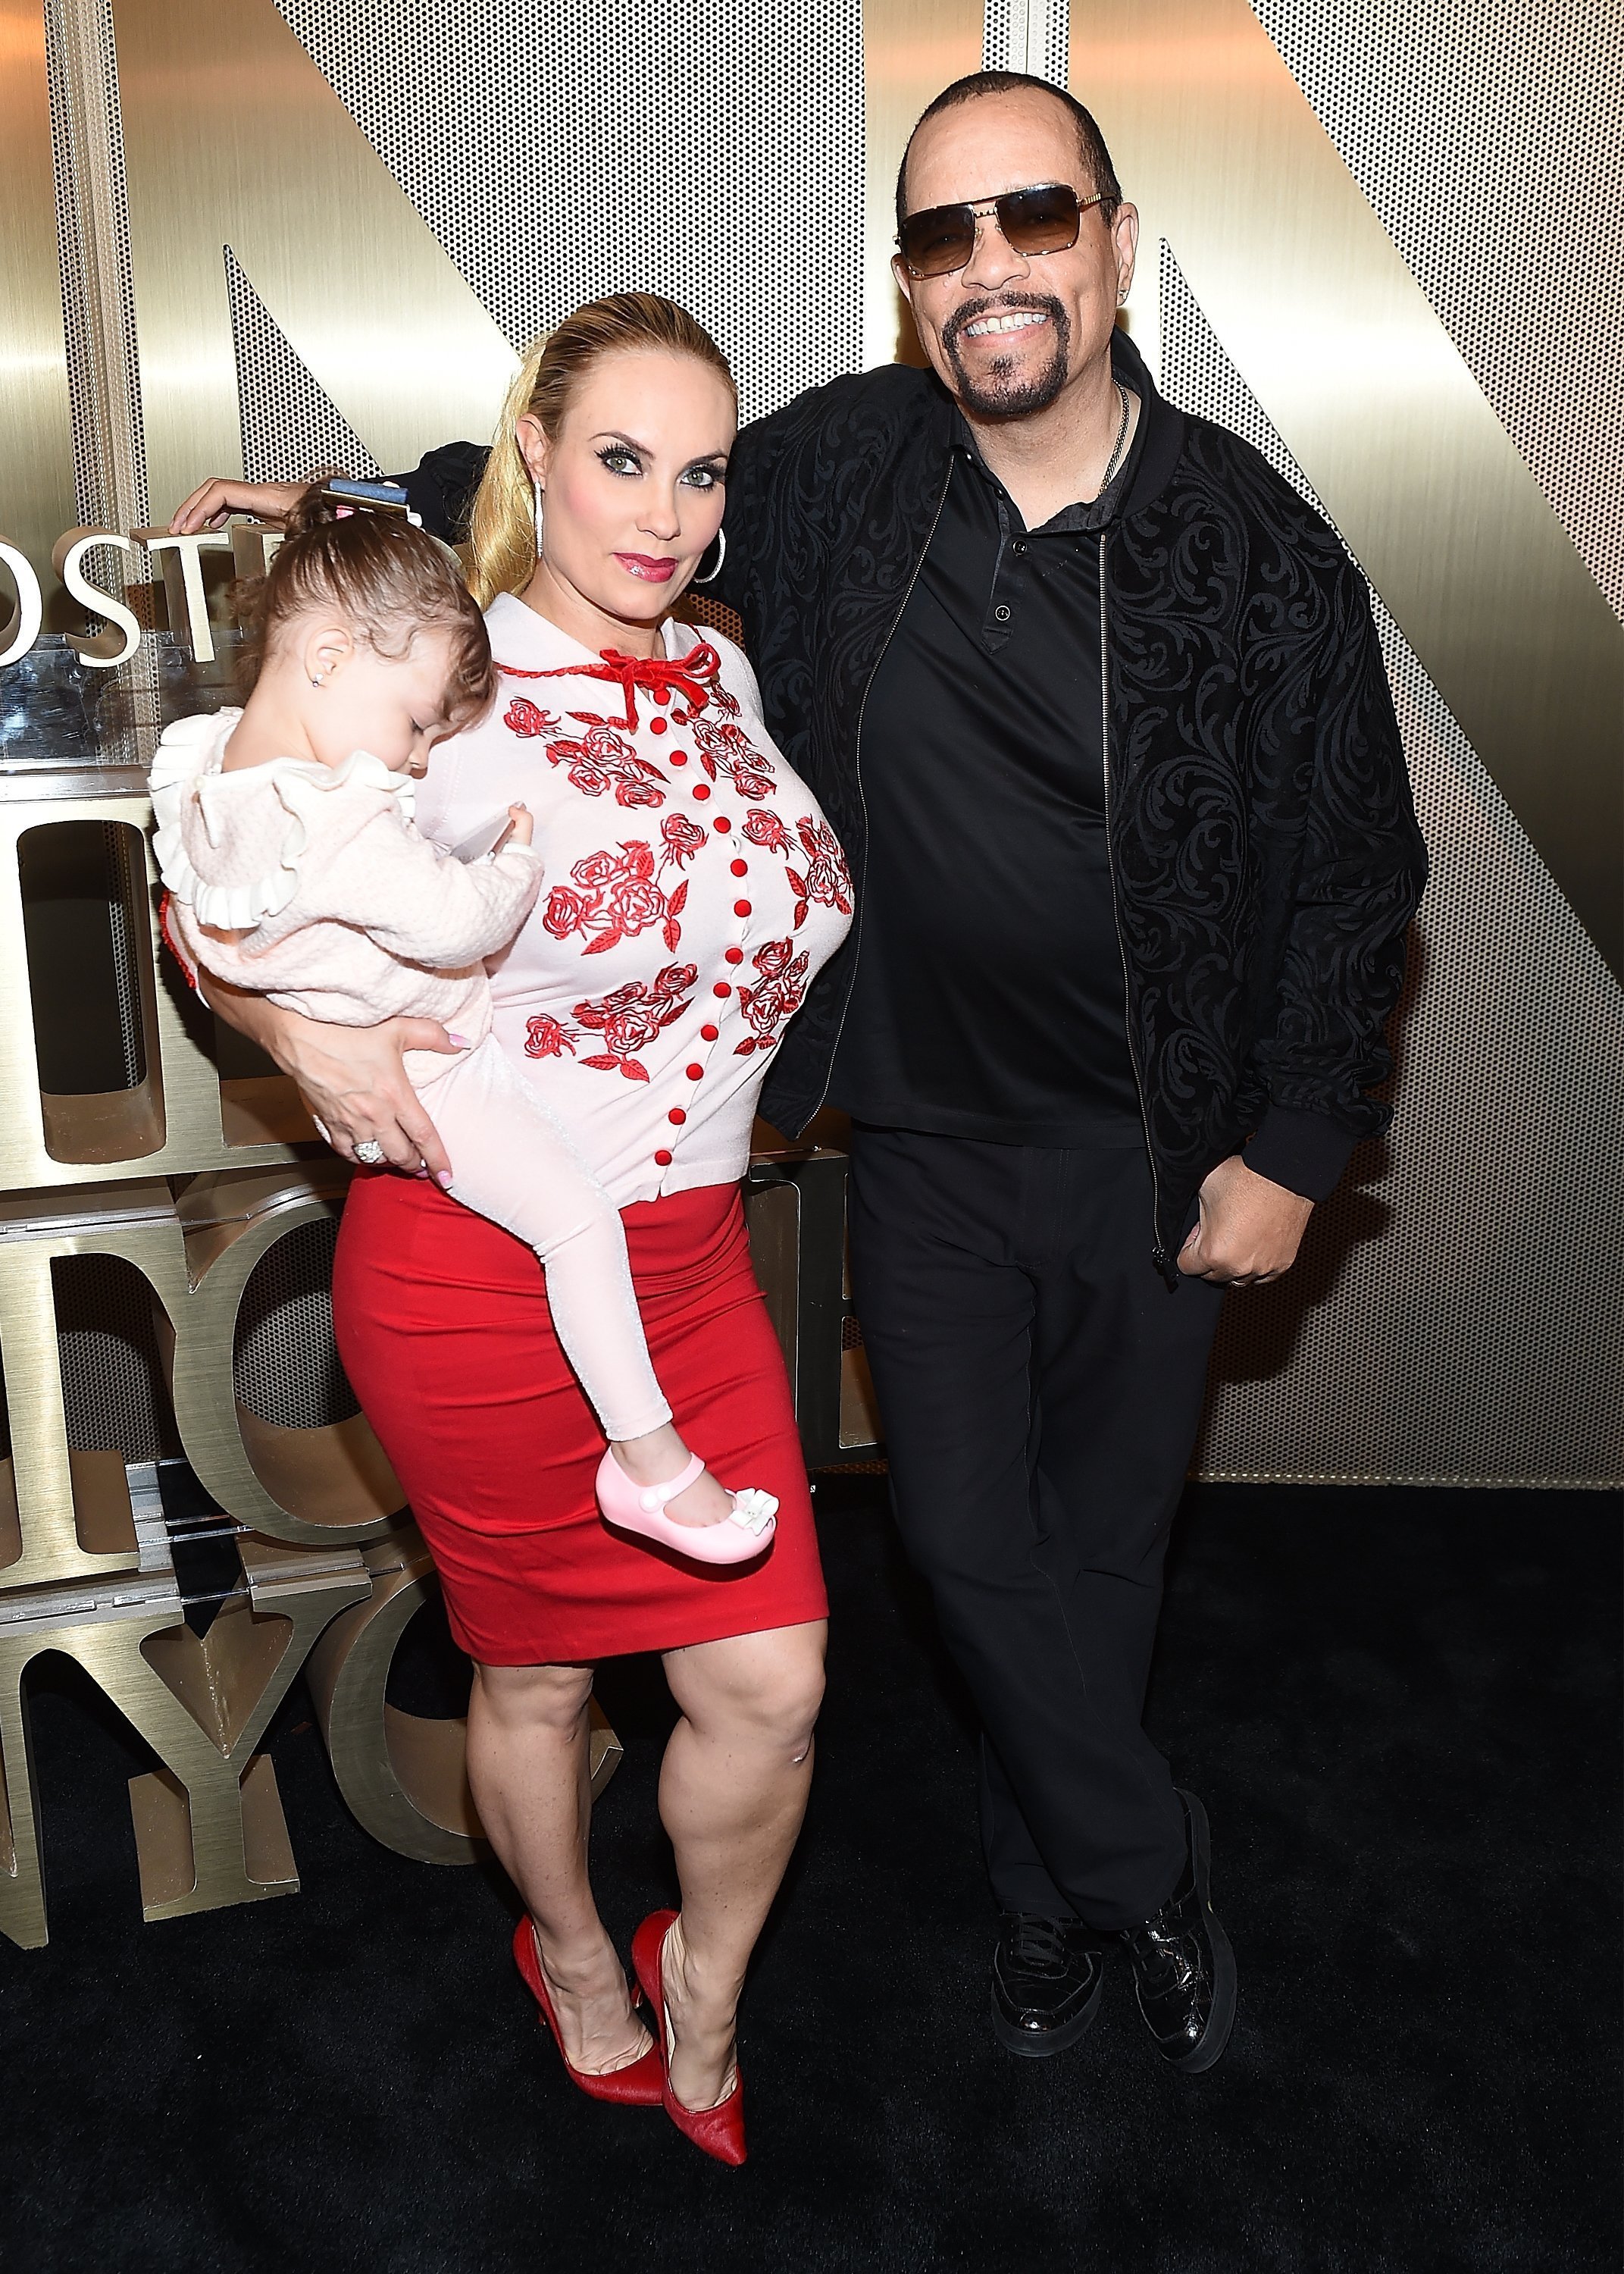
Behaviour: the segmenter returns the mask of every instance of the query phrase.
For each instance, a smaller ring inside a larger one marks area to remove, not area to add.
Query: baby
[[[511,805],[498,850],[468,862],[440,853],[414,830],[410,794],[433,743],[483,715],[496,683],[485,628],[449,551],[403,519],[344,508],[312,492],[264,579],[250,636],[259,668],[245,708],[176,721],[164,732],[151,772],[158,862],[169,897],[169,927],[179,950],[214,976],[316,1020],[362,1027],[402,1015],[438,1020],[471,1045],[455,1057],[409,1051],[404,1070],[447,1146],[452,1196],[523,1239],[541,1258],[557,1337],[611,1441],[597,1480],[600,1510],[616,1526],[706,1563],[731,1564],[760,1555],[770,1543],[777,1501],[763,1491],[722,1492],[680,1438],[650,1362],[618,1213],[554,1116],[496,1043],[484,960],[510,944],[535,902],[543,873],[528,809]]]

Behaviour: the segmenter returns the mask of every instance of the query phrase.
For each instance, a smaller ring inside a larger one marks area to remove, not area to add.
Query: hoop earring
[[[708,574],[701,575],[696,573],[691,581],[696,584],[711,583],[719,576],[726,556],[726,539],[725,530],[718,528],[716,541],[718,549],[715,566]]]
[[[532,485],[534,496],[534,524],[536,550],[538,560],[541,556],[543,546],[544,498],[543,486],[538,479],[532,478]]]

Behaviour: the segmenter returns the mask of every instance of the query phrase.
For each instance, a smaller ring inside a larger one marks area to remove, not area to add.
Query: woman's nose
[[[674,541],[680,531],[680,521],[673,492],[665,497],[650,500],[644,516],[639,524],[642,533],[665,542]]]

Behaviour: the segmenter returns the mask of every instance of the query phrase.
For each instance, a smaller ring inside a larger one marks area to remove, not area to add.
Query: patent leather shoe
[[[992,1966],[991,2009],[994,2034],[1007,2050],[1026,2058],[1045,2058],[1078,2043],[1096,2018],[1103,1981],[1103,1953],[1098,1934],[1078,1921],[1007,1912],[1003,1916]]]
[[[1139,2008],[1163,2059],[1180,2072],[1195,2074],[1212,2067],[1222,2053],[1233,2023],[1237,2000],[1237,1970],[1232,1947],[1211,1906],[1209,1832],[1205,1810],[1193,1794],[1178,1792],[1185,1816],[1188,1850],[1185,1869],[1169,1901],[1148,1920],[1120,1932],[1132,1962]]]

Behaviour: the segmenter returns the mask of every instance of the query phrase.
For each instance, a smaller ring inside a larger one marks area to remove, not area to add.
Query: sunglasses
[[[1077,244],[1082,212],[1106,200],[1103,192],[1081,200],[1069,184],[1049,184],[1023,189],[977,203],[953,204],[921,211],[906,217],[897,237],[901,257],[910,275],[916,278],[936,277],[961,270],[974,255],[979,217],[996,214],[998,229],[1014,252],[1027,257],[1068,249]]]

